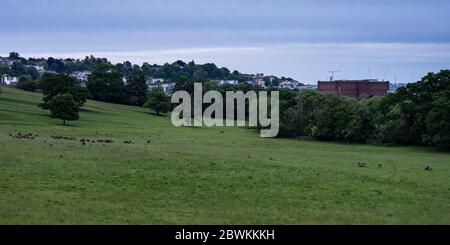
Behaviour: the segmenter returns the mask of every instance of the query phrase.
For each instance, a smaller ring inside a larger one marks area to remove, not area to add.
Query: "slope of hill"
[[[351,145],[283,139],[262,139],[252,130],[240,128],[176,128],[171,125],[169,117],[159,117],[142,108],[89,101],[81,113],[79,121],[69,122],[70,126],[63,127],[60,121],[49,117],[48,112],[37,107],[42,95],[3,87],[0,96],[0,224],[116,224],[120,223],[147,224],[222,224],[230,223],[249,224],[321,224],[328,223],[413,224],[450,223],[450,154],[435,152],[428,148]],[[367,162],[367,168],[358,168],[357,161]],[[433,172],[424,171],[425,165],[433,165]]]

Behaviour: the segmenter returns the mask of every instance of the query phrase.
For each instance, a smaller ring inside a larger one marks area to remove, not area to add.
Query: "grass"
[[[69,122],[70,126],[61,126],[62,121],[48,117],[48,112],[37,107],[42,95],[2,87],[0,98],[0,224],[450,224],[450,154],[437,152],[430,148],[353,145],[284,139],[262,139],[255,130],[229,127],[197,128],[176,128],[171,125],[169,117],[156,116],[143,108],[89,101],[81,112],[79,121]],[[63,136],[81,138],[114,140],[113,144],[89,143],[83,145],[77,140],[56,140],[50,136]],[[10,135],[30,133],[40,135],[34,139],[13,139]],[[435,168],[431,173],[423,170],[429,163]],[[365,169],[357,166],[358,161],[368,162]],[[129,140],[134,144],[122,143]]]

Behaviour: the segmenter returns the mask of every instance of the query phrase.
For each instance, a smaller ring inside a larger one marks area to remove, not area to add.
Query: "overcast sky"
[[[83,57],[89,54],[106,57],[115,62],[127,60],[140,64],[145,61],[160,64],[181,59],[187,61],[194,60],[198,63],[210,62],[246,73],[262,72],[268,74],[289,76],[303,82],[312,84],[329,76],[328,70],[343,70],[336,77],[344,79],[373,78],[392,80],[397,77],[399,82],[414,82],[428,72],[450,69],[450,1],[442,0],[286,0],[97,0],[0,0],[1,19],[0,24],[0,55],[4,56],[11,51],[17,51],[24,57]]]

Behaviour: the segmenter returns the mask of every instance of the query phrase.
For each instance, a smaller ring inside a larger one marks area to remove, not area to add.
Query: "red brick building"
[[[334,81],[318,81],[318,90],[322,92],[329,93],[337,93],[354,98],[358,98],[363,95],[369,95],[367,96],[374,95],[378,96],[387,95],[389,88],[389,81],[367,80],[336,80]]]

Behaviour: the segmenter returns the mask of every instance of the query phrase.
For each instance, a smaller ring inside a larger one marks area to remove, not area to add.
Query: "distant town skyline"
[[[15,51],[26,57],[82,58],[87,55],[105,57],[115,63],[127,60],[138,65],[144,62],[161,64],[178,60],[194,60],[198,63],[212,62],[219,66],[246,73],[261,73],[290,77],[307,84],[314,84],[319,80],[327,80],[330,70],[343,70],[336,74],[336,79],[360,79],[369,78],[403,82],[415,82],[428,72],[450,68],[450,17],[448,13],[450,1],[442,0],[421,1],[417,0],[383,0],[353,1],[335,0],[313,1],[307,0],[293,1],[283,0],[249,1],[226,0],[153,1],[133,0],[128,1],[84,0],[74,1],[38,0],[34,1],[14,0],[0,0],[0,7],[5,21],[0,22],[0,56],[7,56],[9,52]]]

